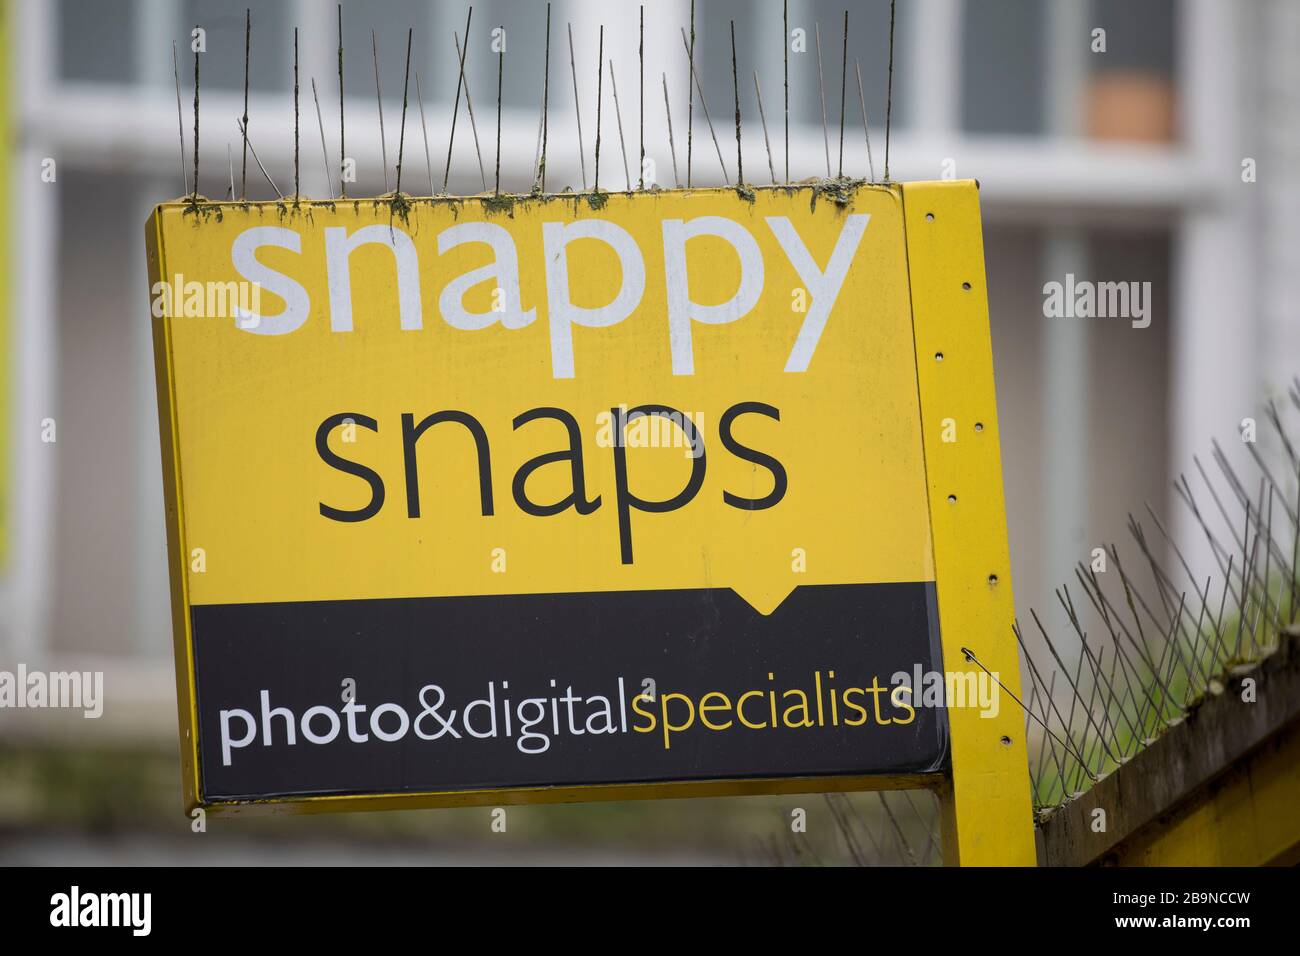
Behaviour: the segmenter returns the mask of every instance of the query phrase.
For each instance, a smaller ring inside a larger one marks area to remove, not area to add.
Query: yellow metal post
[[[1012,629],[1014,614],[1000,459],[999,439],[977,183],[958,182],[902,184],[916,348],[944,670],[982,670],[965,656],[966,649],[1010,691],[1020,698],[1017,648]],[[974,706],[950,707],[951,776],[941,791],[944,860],[948,865],[1035,865],[1035,852],[1023,712],[1003,689],[995,717]]]
[[[0,178],[0,422],[4,423],[0,436],[0,572],[7,568],[10,548],[11,524],[11,449],[12,433],[9,427],[11,420],[11,398],[15,376],[12,345],[11,310],[15,295],[10,264],[10,222],[7,215],[12,208],[8,187],[8,177]],[[0,69],[0,148],[10,169],[15,162],[10,119],[12,92],[10,86],[9,69]],[[0,0],[0,62],[7,65],[12,62],[10,55],[11,4],[4,0]]]

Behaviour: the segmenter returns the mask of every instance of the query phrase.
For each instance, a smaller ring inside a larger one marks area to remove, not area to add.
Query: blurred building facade
[[[1123,539],[1126,514],[1149,504],[1195,552],[1200,534],[1174,500],[1170,479],[1215,437],[1227,438],[1300,368],[1300,324],[1289,285],[1300,268],[1300,75],[1300,6],[1283,0],[907,0],[899,4],[889,174],[895,179],[979,178],[981,185],[1005,476],[1018,606],[1042,606],[1093,548]],[[0,574],[0,660],[105,669],[109,702],[100,732],[168,743],[174,734],[170,620],[156,411],[142,227],[151,205],[184,191],[171,46],[177,44],[187,152],[192,134],[191,27],[204,26],[199,192],[218,199],[240,178],[244,4],[211,0],[10,0],[6,5],[10,167],[6,481],[6,563]],[[452,30],[464,31],[464,5],[401,1],[343,5],[348,153],[357,159],[359,196],[384,191],[370,31],[375,30],[390,162],[395,154],[406,27],[413,26],[435,187],[439,188],[457,76]],[[291,179],[293,26],[301,31],[303,193],[328,194],[310,80],[316,79],[331,156],[338,139],[337,6],[323,0],[290,0],[254,10],[249,133],[259,158],[282,188]],[[548,188],[582,185],[566,25],[571,23],[587,152],[594,141],[598,25],[619,84],[635,185],[638,4],[624,0],[562,0],[553,4]],[[545,4],[476,2],[466,67],[491,180],[496,75],[487,31],[507,27],[501,167],[503,188],[524,192],[531,186],[540,105]],[[777,177],[784,178],[780,1],[700,0],[696,19],[701,81],[717,118],[730,113],[729,20],[736,20],[749,179],[769,179],[758,106],[746,76],[757,71]],[[824,176],[837,161],[842,4],[792,1],[788,27],[807,31],[809,52],[791,56],[790,177]],[[678,168],[684,179],[687,67],[680,31],[689,19],[690,0],[646,4],[645,136],[657,183],[674,185],[661,85],[669,89]],[[1045,318],[1043,285],[1070,275],[1094,281],[1150,281],[1152,322]],[[884,174],[889,3],[875,0],[850,6],[850,55],[861,63],[876,179]],[[449,188],[470,194],[484,187],[462,111]],[[851,65],[844,172],[865,177],[869,168]],[[721,182],[707,127],[695,109],[694,183]],[[406,164],[417,194],[427,191],[420,128],[408,117]],[[824,141],[815,43],[819,27],[830,134]],[[272,192],[250,161],[248,196],[270,199]],[[604,114],[605,155],[616,157],[617,126]],[[606,159],[609,188],[622,188],[622,162]],[[43,441],[44,420],[57,422],[57,441]],[[54,159],[55,181],[42,181],[44,160]]]

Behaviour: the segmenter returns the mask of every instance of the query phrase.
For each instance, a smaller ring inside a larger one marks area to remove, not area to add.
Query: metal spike
[[[1052,762],[1057,764],[1057,780],[1063,779],[1060,754],[1056,753],[1056,743],[1049,734],[1038,742],[1042,745],[1039,749],[1039,780],[1043,779],[1045,757],[1052,753]],[[1040,688],[1036,678],[1034,682],[1034,690],[1044,694],[1043,709],[1043,718],[1038,722],[1045,725],[1051,716],[1048,712],[1048,702],[1056,692],[1056,672],[1053,673],[1047,689]],[[1049,787],[1044,794],[1044,805],[1048,804],[1047,797],[1053,794]],[[1066,793],[1065,784],[1061,785],[1061,800],[1065,799]],[[1034,711],[1031,707],[1030,714],[1034,718]]]
[[[410,57],[413,35],[413,28],[408,28],[408,42],[404,73],[404,82],[401,119],[399,127],[399,152],[396,170],[395,194],[401,194],[401,181],[404,162],[404,142],[405,124],[409,100]]]
[[[1137,668],[1123,651],[1123,643],[1120,639],[1121,634],[1134,649],[1142,663],[1151,671],[1155,669],[1155,661],[1149,655],[1146,648],[1135,638],[1116,609],[1111,606],[1108,598],[1092,573],[1092,589],[1085,588],[1115,643],[1116,650],[1122,653],[1122,659],[1132,671],[1133,678],[1154,707],[1155,702],[1149,689],[1143,681],[1137,679]]]
[[[693,184],[693,108],[695,92],[695,84],[699,82],[695,79],[694,52],[696,32],[695,25],[695,0],[691,0],[690,11],[690,37],[687,45],[688,67],[688,105],[686,181],[688,190]]]
[[[1178,589],[1174,586],[1148,546],[1146,540],[1144,531],[1131,512],[1127,513],[1127,528],[1143,556],[1148,562],[1165,617],[1166,624],[1172,612],[1172,603],[1169,596],[1171,592],[1176,593]]]
[[[534,191],[539,191],[539,174],[541,162],[542,139],[543,133],[543,118],[539,111],[537,131],[535,144],[534,159],[531,181]]]
[[[1079,772],[1071,778],[1069,788],[1071,792],[1077,792],[1080,788],[1081,782],[1084,775],[1089,773],[1090,766],[1085,755],[1087,751],[1090,727],[1085,720],[1078,745],[1079,750],[1078,763]],[[1064,675],[1065,679],[1075,691],[1075,695],[1071,702],[1067,722],[1068,727],[1073,728],[1078,705],[1082,700],[1078,690],[1082,670],[1083,658],[1081,655],[1077,661],[1073,679],[1067,671]]]
[[[1212,440],[1213,456],[1221,471],[1228,480],[1229,486],[1236,496],[1240,504],[1245,505],[1248,501],[1248,496],[1243,486],[1218,442]],[[1263,530],[1262,521],[1262,488],[1266,482],[1266,478],[1261,478],[1260,502],[1254,513],[1254,523],[1257,531]],[[1285,560],[1274,542],[1270,531],[1266,535],[1268,542],[1267,547],[1277,554],[1280,563]]]
[[[194,54],[194,108],[193,185],[192,198],[197,203],[198,193],[199,167],[199,120],[200,98],[200,55],[196,47]]]
[[[337,51],[339,86],[340,140],[340,197],[346,200],[346,179],[345,172],[346,158],[344,100],[344,56],[342,12],[342,4],[338,3],[338,47]]]
[[[381,85],[378,67],[377,42],[375,31],[372,29],[372,48],[380,133],[382,162],[384,179],[384,192],[388,194],[388,163],[386,149],[386,139],[384,128]]]
[[[845,125],[848,34],[849,13],[846,8],[844,15],[842,64],[841,89],[841,103],[839,133],[839,149],[837,178],[843,178],[844,129]]]
[[[1192,655],[1197,667],[1198,675],[1203,682],[1198,692],[1194,682],[1189,682],[1188,693],[1185,697],[1183,703],[1184,709],[1196,695],[1208,688],[1211,676],[1204,664],[1201,648],[1202,628],[1205,614],[1208,609],[1208,596],[1211,583],[1211,578],[1207,576],[1204,589],[1197,591],[1200,602],[1195,638],[1192,649]]]
[[[886,126],[886,144],[884,176],[886,182],[890,182],[890,151],[892,120],[892,89],[894,69],[894,50],[896,7],[896,0],[891,0],[890,10],[887,99]]]
[[[297,204],[300,194],[300,131],[299,90],[299,67],[298,28],[294,28],[294,45],[293,68],[294,79],[293,90],[294,114],[294,156],[293,160],[294,176],[294,200]]]
[[[1190,566],[1182,550],[1167,530],[1148,502],[1145,507],[1148,514],[1154,523],[1168,547],[1173,551],[1190,583],[1194,587],[1198,586]]]
[[[1024,730],[1027,746],[1032,736],[1033,724],[1031,715],[1035,710],[1039,695],[1037,685],[1032,685],[1025,714]],[[1031,784],[1031,800],[1035,811],[1040,806],[1039,797],[1041,790],[1040,774],[1036,770],[1035,765],[1031,762],[1028,767]],[[1040,761],[1038,766],[1040,770],[1044,747],[1039,746]]]
[[[608,62],[609,73],[611,80],[611,88],[614,101],[619,139],[625,175],[625,184],[627,191],[631,192],[630,171],[627,159],[627,154],[621,117],[621,107],[619,99],[613,62],[611,58]]]
[[[251,51],[251,8],[246,8],[246,25],[243,100],[243,124],[246,129],[249,119],[248,112]],[[246,198],[246,189],[248,146],[246,140],[243,144],[243,155],[241,169],[241,199]]]
[[[545,192],[546,169],[549,127],[549,60],[551,25],[551,4],[547,3],[547,10],[544,50],[543,106],[542,115],[542,144],[537,178],[540,192]]]
[[[841,807],[837,806],[837,798],[842,798],[842,794],[827,794],[822,795],[845,842],[846,847],[855,864],[860,867],[864,867],[868,865],[866,858],[848,821],[847,816],[841,814]]]
[[[1206,519],[1201,513],[1185,474],[1180,473],[1177,481],[1173,484],[1179,498],[1190,511],[1205,535],[1207,540],[1211,547],[1211,551],[1221,572],[1224,568],[1224,560],[1228,557],[1229,551],[1222,546],[1210,528]]]
[[[1049,651],[1058,665],[1068,678],[1068,671],[1056,650],[1046,630],[1035,612],[1031,609],[1031,616],[1043,637]],[[1077,681],[1072,681],[1070,685],[1076,699],[1082,704],[1082,698],[1078,688]],[[1090,713],[1084,713],[1094,728],[1100,731]]]
[[[1225,642],[1222,638],[1223,622],[1223,617],[1226,605],[1226,599],[1230,589],[1230,582],[1232,575],[1232,569],[1235,555],[1229,557],[1227,573],[1225,574],[1224,585],[1214,631],[1216,639],[1211,665],[1211,674],[1218,674],[1219,660],[1218,653],[1221,647],[1224,652],[1224,663],[1231,659]]]
[[[1057,744],[1063,743],[1060,739],[1049,733],[1048,738],[1050,745],[1046,748],[1052,757],[1057,774],[1057,782],[1061,788],[1061,801],[1067,799],[1070,793],[1065,770],[1065,762],[1058,750]],[[1057,672],[1053,671],[1046,693],[1044,705],[1044,729],[1047,730],[1046,721],[1050,719],[1051,714],[1048,709],[1048,704],[1055,708],[1054,700]],[[1034,686],[1038,686],[1036,679]],[[1050,787],[1047,794],[1051,794]]]
[[[695,88],[700,98],[706,120],[718,157],[724,180],[730,186],[730,180],[728,176],[722,154],[711,119],[703,89],[692,60],[691,65],[691,73],[695,83]],[[691,184],[691,174],[688,150],[688,189]],[[686,46],[686,37],[683,30],[683,42]]]
[[[327,179],[327,186],[331,200],[334,196],[334,190],[328,157],[325,134],[316,83],[313,76],[311,82],[314,102],[318,119],[318,125],[321,139],[323,163]]]
[[[788,0],[783,0],[783,41],[784,103],[784,182],[790,182],[789,156],[789,144],[790,140],[789,125],[789,51],[790,39],[788,19]]]
[[[1294,523],[1292,554],[1290,565],[1290,598],[1287,616],[1288,621],[1295,621],[1297,606],[1300,602],[1300,568],[1296,565],[1300,557],[1300,466],[1298,466],[1296,488],[1297,486],[1296,510],[1297,517]]]
[[[475,146],[475,152],[478,163],[483,191],[488,189],[479,138],[477,132],[476,118],[472,106],[472,99],[468,81],[464,75],[464,62],[468,52],[468,35],[463,49],[460,43],[458,34],[454,31],[453,36],[458,56],[460,60],[467,110],[471,125],[471,131]]]
[[[1100,724],[1095,737],[1090,742],[1085,728],[1084,741],[1085,745],[1084,758],[1090,768],[1095,766],[1100,771],[1105,765],[1104,760],[1094,757],[1100,751],[1107,756],[1111,755],[1107,742],[1108,736],[1106,732],[1111,725],[1108,719],[1108,714],[1104,708],[1099,718]],[[1101,683],[1095,671],[1092,675],[1092,687],[1088,696],[1088,708],[1090,713],[1095,711]],[[1090,658],[1088,662],[1091,671],[1092,665]],[[1082,781],[1080,777],[1079,786]]]
[[[1257,611],[1254,625],[1251,630],[1251,650],[1252,656],[1257,655],[1259,648],[1257,636],[1262,617],[1270,617],[1274,622],[1277,618],[1270,615],[1270,605],[1268,589],[1270,579],[1272,548],[1266,548],[1264,569],[1261,581],[1261,591],[1263,599],[1263,609],[1259,608],[1257,603]],[[1267,514],[1265,528],[1272,528],[1273,485],[1269,484],[1268,490]],[[1283,626],[1279,622],[1277,627]]]
[[[771,180],[774,186],[777,182],[768,132],[758,74],[756,70],[752,72],[757,101],[764,138],[764,142]]]
[[[501,132],[502,119],[503,77],[503,69],[505,46],[503,42],[498,51],[498,74],[496,122],[496,150],[494,180],[494,194],[499,195],[500,191]],[[500,25],[501,34],[504,38],[504,26]]]
[[[417,71],[415,75],[417,90],[417,103],[420,114],[423,141],[426,158],[426,164],[429,186],[429,194],[431,198],[434,194],[434,185],[429,146],[425,113],[423,105],[420,76]]]
[[[681,188],[681,181],[678,171],[672,124],[670,101],[666,80],[666,73],[661,74],[662,80],[671,158],[674,178],[674,183],[677,188]]]
[[[734,19],[730,23],[732,64],[733,91],[735,106],[735,126],[737,153],[737,185],[744,185],[741,133],[741,115],[738,84],[738,73],[734,26]]]
[[[237,118],[236,122],[241,131],[248,143],[250,152],[263,175],[276,193],[278,199],[283,202],[284,198],[264,167],[257,155],[250,138],[247,137],[247,131]]]
[[[831,178],[831,164],[829,150],[829,142],[822,58],[819,21],[815,25],[816,50],[818,79],[821,107],[827,179]]]
[[[934,830],[931,822],[926,820],[914,803],[909,791],[903,789],[902,795],[925,832],[928,840],[927,846],[922,858],[923,862],[928,863],[931,850],[940,848],[940,841]]]
[[[882,792],[877,790],[876,794],[891,826],[898,845],[902,850],[911,866],[920,866],[910,845]]]
[[[471,34],[472,18],[472,4],[468,10],[465,28],[466,42],[464,50],[460,47],[459,40],[456,44],[458,63],[458,81],[449,136],[447,159],[444,174],[443,193],[446,193],[448,187],[450,167],[453,153],[455,132],[458,114],[461,92],[465,85],[464,62]]]
[[[578,138],[580,166],[583,190],[587,190],[587,182],[585,162],[585,147],[583,143],[583,139],[578,88],[576,77],[576,66],[572,33],[572,24],[568,23],[568,38],[574,98],[575,114]]]
[[[1141,648],[1148,662],[1151,663],[1150,647],[1137,610],[1134,588],[1123,567],[1116,546],[1112,543],[1108,548],[1112,561],[1120,578],[1126,604],[1133,619],[1134,626],[1137,630],[1137,638],[1134,645]],[[1122,622],[1122,617],[1117,613],[1116,618]]]
[[[855,71],[862,115],[869,167],[870,181],[875,182],[874,165],[870,144],[868,119],[859,61],[855,59]]]
[[[180,149],[180,164],[182,172],[183,188],[181,195],[186,195],[190,193],[185,153],[185,140],[183,128],[183,110],[181,101],[177,47],[173,41],[173,52],[174,68]]]
[[[1271,488],[1277,491],[1280,495],[1282,491],[1280,484],[1274,479],[1272,473],[1267,464],[1256,448],[1255,443],[1246,442],[1245,447],[1256,463]],[[1282,500],[1283,506],[1287,513],[1288,519],[1295,520],[1295,516],[1284,496]]]
[[[544,67],[544,79],[541,97],[542,101],[539,109],[537,133],[536,137],[532,175],[530,180],[532,193],[540,193],[539,179],[542,157],[544,123],[547,104],[547,86],[549,78],[546,74],[549,72],[547,63]],[[549,36],[546,38],[546,58],[549,59]],[[548,5],[548,34],[549,32],[549,3]]]
[[[853,821],[865,833],[871,841],[873,850],[876,855],[875,865],[885,865],[889,855],[885,852],[883,834],[878,836],[869,824],[868,820],[863,817],[855,803],[846,795],[841,794],[841,800],[846,817],[851,816]]]
[[[599,193],[599,181],[602,128],[601,116],[602,110],[603,76],[603,34],[604,28],[602,23],[599,28],[597,71],[598,78],[597,91],[595,153],[594,174],[594,191]]]
[[[644,61],[644,3],[639,8],[639,35],[638,50],[639,72],[639,161],[638,190],[644,190],[645,152],[644,117],[645,112]]]
[[[975,655],[968,647],[962,647],[961,651],[966,658],[981,668],[1016,703],[1027,713],[1032,713],[1022,700],[1001,682],[999,678],[989,670]],[[1070,740],[1069,744],[1057,738],[1046,723],[1042,723],[1044,730],[1055,739],[1082,764],[1082,760],[1070,734],[1069,728],[1061,717],[1059,710],[1053,705],[1053,709],[1062,725],[1063,731]],[[1025,655],[1031,666],[1036,671],[1031,658],[1025,648]],[[1013,628],[1019,638],[1018,628]],[[1021,645],[1024,650],[1024,644],[1021,638]]]
[[[1056,595],[1063,608],[1072,627],[1079,639],[1084,656],[1088,658],[1089,665],[1093,672],[1094,680],[1104,679],[1104,675],[1101,671],[1101,656],[1105,650],[1104,646],[1095,658],[1088,644],[1086,633],[1083,629],[1075,607],[1069,595],[1068,584],[1061,589],[1057,591]],[[1111,682],[1106,684],[1111,702],[1118,703],[1119,699]],[[1109,755],[1114,759],[1114,752],[1107,748]]]
[[[1240,659],[1241,641],[1242,632],[1247,614],[1250,582],[1253,578],[1253,571],[1257,557],[1259,535],[1256,534],[1253,548],[1249,543],[1251,510],[1251,503],[1247,500],[1246,505],[1243,554],[1247,555],[1243,561],[1241,568],[1241,598],[1238,606],[1237,623],[1237,631],[1234,641],[1233,656],[1229,663]],[[1251,576],[1250,580],[1246,575],[1249,569]]]
[[[1229,516],[1213,484],[1210,480],[1198,456],[1193,456],[1193,462],[1221,516],[1233,537],[1233,548],[1244,548],[1244,543],[1236,540],[1235,533],[1236,529],[1233,521]]]
[[[1300,453],[1292,443],[1289,434],[1283,425],[1280,414],[1275,401],[1270,398],[1265,405],[1266,414],[1278,435],[1289,460],[1291,468],[1300,470]]]

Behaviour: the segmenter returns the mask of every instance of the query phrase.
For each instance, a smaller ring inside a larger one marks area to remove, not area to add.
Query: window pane
[[[81,276],[78,281],[57,283],[56,312],[58,330],[52,380],[57,389],[59,463],[52,516],[52,556],[57,573],[50,623],[53,648],[74,654],[110,655],[138,650],[134,627],[140,570],[136,562],[142,523],[131,491],[138,487],[140,469],[149,465],[140,454],[140,429],[155,426],[138,415],[139,378],[148,363],[139,361],[141,336],[135,334],[149,307],[147,288],[138,271],[144,261],[124,224],[141,221],[139,196],[147,194],[145,181],[124,172],[89,173],[66,167],[60,169],[57,263]]]
[[[60,74],[65,80],[80,81],[129,83],[135,79],[136,44],[134,12],[137,5],[131,0],[62,0],[58,9]]]
[[[421,39],[429,36],[432,18],[430,4],[421,0],[392,0],[392,2],[363,4],[359,3],[343,4],[345,90],[348,96],[366,97],[373,102],[375,97],[375,58],[371,32],[378,51],[378,71],[384,99],[400,101],[405,80],[406,48],[408,29],[415,29],[412,44],[412,73],[416,72],[423,61]],[[451,35],[446,36],[447,58],[454,57]],[[414,99],[415,81],[411,78],[410,96]]]
[[[971,132],[1013,134],[1035,134],[1044,130],[1045,78],[1043,51],[1046,44],[1046,5],[1039,0],[980,0],[976,3],[966,3],[962,28],[961,103],[963,128]]]
[[[1138,4],[1131,0],[1094,0],[1093,26],[1105,28],[1107,48],[1105,53],[1089,57],[1094,71],[1129,70],[1172,75],[1174,69],[1174,0],[1144,0]]]
[[[177,34],[187,41],[196,24],[206,31],[206,55],[201,59],[202,85],[206,87],[242,90],[245,58],[245,11],[252,6],[251,50],[249,60],[249,83],[252,90],[290,93],[292,86],[292,26],[289,22],[289,5],[281,2],[252,5],[244,0],[189,0],[178,14]],[[183,55],[188,45],[177,43]],[[301,85],[308,86],[310,81],[304,77]]]

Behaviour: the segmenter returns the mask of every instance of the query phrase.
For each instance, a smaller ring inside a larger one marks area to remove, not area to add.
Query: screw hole
[[[1000,740],[1003,746],[1007,746],[1008,747],[1012,745],[1012,739],[1008,736],[1003,735]]]
[[[972,287],[970,282],[963,282],[962,285],[963,290],[970,291]]]
[[[928,212],[925,216],[926,221],[930,222],[934,221],[935,217],[932,212]]]
[[[974,428],[976,432],[982,432],[984,428],[983,422],[976,422]]]
[[[957,496],[953,494],[951,494],[946,497],[949,504],[954,504],[957,502]]]
[[[940,352],[936,352],[934,357],[936,361],[942,362],[944,359],[944,353]]]
[[[995,574],[990,574],[988,577],[988,583],[991,585],[996,585],[998,582],[998,576]]]

